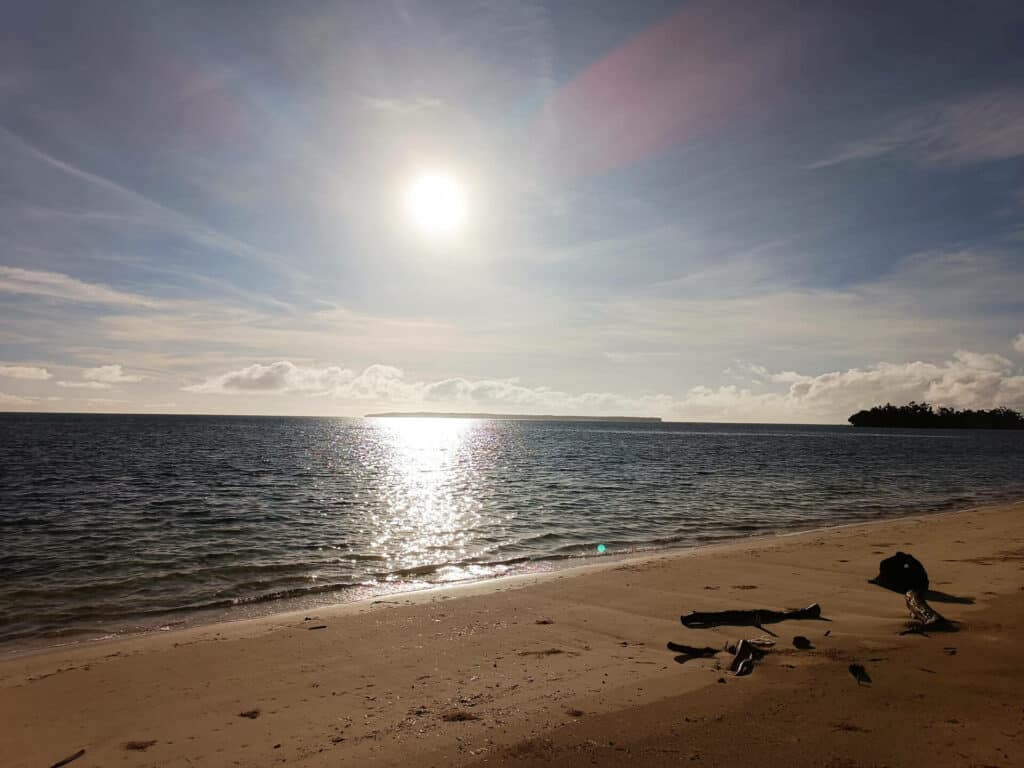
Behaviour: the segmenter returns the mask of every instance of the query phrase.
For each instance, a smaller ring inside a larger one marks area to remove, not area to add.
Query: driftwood
[[[781,611],[766,609],[742,610],[730,610],[714,612],[693,612],[680,617],[681,623],[688,628],[710,628],[722,626],[752,626],[760,628],[765,624],[770,624],[788,620],[818,620],[822,619],[820,605],[815,603],[806,608]]]
[[[684,645],[669,641],[667,644],[668,649],[675,652],[690,655],[696,657],[712,657],[721,651],[719,649],[708,647],[700,647]]]
[[[922,632],[927,630],[938,631],[956,631],[956,626],[932,608],[927,602],[922,594],[914,590],[910,590],[905,593],[906,605],[917,624],[911,627],[910,632]]]
[[[678,663],[682,664],[693,659],[714,657],[720,650],[709,647],[697,647],[680,644],[669,641],[667,644],[668,649],[678,654],[674,659]]]
[[[85,749],[81,749],[73,754],[53,764],[50,768],[60,768],[76,760],[85,754]]]

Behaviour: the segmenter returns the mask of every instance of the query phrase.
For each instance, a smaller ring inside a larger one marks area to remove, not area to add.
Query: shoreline
[[[304,614],[324,612],[360,612],[361,608],[376,605],[418,604],[438,593],[456,593],[468,590],[475,594],[501,590],[505,585],[531,579],[537,584],[565,573],[573,574],[609,568],[636,560],[653,560],[711,553],[745,543],[769,542],[780,538],[836,531],[859,526],[882,525],[888,522],[922,519],[965,513],[1024,503],[1024,497],[1009,493],[1005,498],[972,506],[941,508],[934,511],[914,511],[910,508],[870,520],[856,520],[815,527],[731,536],[719,541],[694,545],[676,544],[661,546],[640,547],[628,552],[616,552],[605,555],[571,555],[561,559],[538,558],[522,565],[541,566],[536,570],[487,576],[444,583],[426,583],[389,591],[379,585],[367,588],[372,594],[348,600],[320,602],[313,598],[285,598],[215,609],[169,611],[153,626],[124,631],[115,628],[108,634],[53,643],[48,638],[35,638],[0,644],[0,662],[25,656],[138,639],[254,622],[272,622]],[[261,604],[270,610],[257,610]]]
[[[0,660],[0,716],[9,726],[0,736],[0,750],[12,765],[48,765],[85,748],[75,767],[110,764],[187,766],[200,764],[401,765],[415,749],[419,765],[500,765],[583,764],[632,765],[640,753],[665,761],[724,717],[730,734],[702,744],[701,755],[788,738],[775,724],[781,714],[751,719],[750,712],[779,699],[784,712],[802,712],[801,738],[855,739],[881,763],[907,765],[883,750],[918,749],[931,732],[906,729],[938,708],[973,736],[956,741],[973,759],[932,760],[937,765],[1008,764],[976,750],[1011,731],[1024,674],[1012,649],[1015,627],[1024,616],[1024,501],[734,541],[694,550],[649,553],[540,575],[518,576],[419,592],[396,606],[389,601],[345,604],[311,614],[298,612],[24,654]],[[830,623],[803,620],[772,626],[779,644],[749,677],[734,678],[720,668],[722,657],[675,664],[663,645],[669,640],[717,647],[751,633],[741,628],[686,630],[677,622],[680,611],[807,605],[818,601]],[[868,584],[880,557],[907,550],[924,562],[943,601],[933,605],[964,628],[958,634],[929,638],[898,635],[908,616],[901,597]],[[870,666],[875,687],[858,687],[845,670],[852,659]],[[788,752],[781,745],[782,765],[828,765],[819,755]],[[973,706],[999,707],[984,721],[952,708],[969,699]],[[800,652],[788,647],[794,631],[812,638],[817,650]],[[999,749],[1024,757],[1023,739],[1006,739]],[[906,708],[890,712],[881,703],[907,700]],[[881,738],[887,722],[892,719],[894,737]],[[942,650],[951,643],[960,649],[955,657]]]

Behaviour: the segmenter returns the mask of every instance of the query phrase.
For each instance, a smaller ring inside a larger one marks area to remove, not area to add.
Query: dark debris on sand
[[[156,744],[157,740],[133,740],[125,743],[123,748],[130,751],[145,751]]]
[[[444,712],[441,716],[441,719],[447,722],[460,722],[478,720],[481,718],[477,715],[462,709],[456,709]]]

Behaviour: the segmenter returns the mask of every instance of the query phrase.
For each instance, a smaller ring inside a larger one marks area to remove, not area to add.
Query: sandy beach
[[[0,664],[0,762],[6,766],[50,766],[81,752],[72,766],[460,765],[503,766],[566,765],[1007,766],[1024,764],[1024,669],[1017,643],[1024,618],[1024,502],[996,507],[887,521],[613,561],[538,576],[520,577],[329,608],[7,657]],[[802,607],[818,602],[827,621],[791,621],[770,625],[777,645],[746,678],[729,675],[727,654],[676,664],[665,642],[721,648],[729,641],[765,634],[752,626],[686,630],[678,616],[693,610]],[[901,635],[909,616],[901,595],[867,584],[882,558],[900,550],[912,553],[929,569],[933,606],[959,625],[959,632]],[[874,682],[860,686],[847,669],[852,662],[864,665]],[[795,634],[808,637],[814,648],[798,651],[791,643]]]

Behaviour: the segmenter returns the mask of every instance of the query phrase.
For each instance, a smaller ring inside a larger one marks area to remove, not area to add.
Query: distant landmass
[[[540,421],[604,422],[662,422],[661,417],[601,416],[579,416],[540,414],[508,414],[471,412],[459,413],[437,412],[384,412],[367,414],[365,418],[455,418],[509,420]]]
[[[1024,414],[1004,407],[988,410],[960,410],[944,407],[936,409],[927,403],[912,402],[903,406],[894,406],[890,404],[874,407],[869,410],[862,410],[849,417],[848,421],[856,427],[938,428],[999,429],[1024,429]]]

